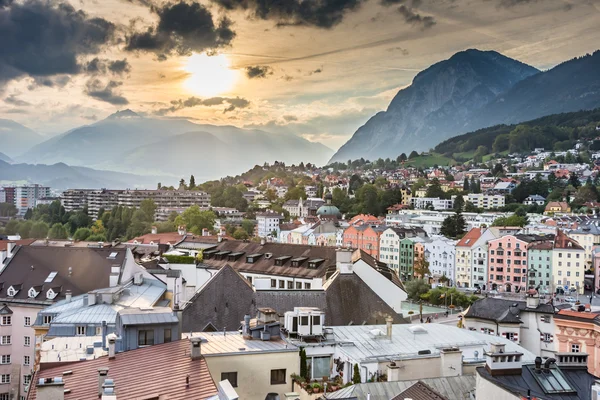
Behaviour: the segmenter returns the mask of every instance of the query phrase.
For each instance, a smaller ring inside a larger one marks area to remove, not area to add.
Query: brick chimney
[[[192,337],[190,340],[190,358],[193,360],[197,360],[201,358],[202,357],[201,352],[201,345],[202,339],[199,337]]]

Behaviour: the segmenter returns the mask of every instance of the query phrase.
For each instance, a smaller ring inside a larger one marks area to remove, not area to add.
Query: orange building
[[[588,354],[588,372],[596,376],[600,376],[600,313],[581,312],[570,310],[560,310],[554,317],[556,327],[557,353],[584,353]]]
[[[388,227],[382,226],[373,226],[364,224],[366,225],[352,226],[347,227],[343,234],[343,245],[349,247],[363,250],[376,259],[379,260],[379,242],[382,232]]]

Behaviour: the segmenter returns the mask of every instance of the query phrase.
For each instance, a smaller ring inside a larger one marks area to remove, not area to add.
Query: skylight
[[[54,271],[50,273],[44,282],[44,283],[48,283],[52,282],[54,278],[55,278],[58,273]]]
[[[116,258],[118,254],[118,252],[111,252],[109,256],[108,255],[108,259],[114,259],[112,260],[116,259]]]

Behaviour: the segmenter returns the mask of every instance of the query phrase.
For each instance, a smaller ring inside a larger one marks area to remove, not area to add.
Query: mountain
[[[70,188],[113,188],[117,189],[134,188],[155,188],[157,183],[162,178],[159,176],[143,176],[109,171],[95,170],[90,168],[69,166],[63,163],[59,163],[51,165],[37,164],[38,165],[24,164],[10,164],[0,160],[0,181],[11,182],[23,182],[44,184],[58,190]]]
[[[5,154],[1,152],[0,153],[0,161],[3,161],[8,163],[12,162],[12,159]]]
[[[497,124],[510,124],[533,119],[547,115],[582,110],[589,110],[600,106],[600,50],[592,54],[567,61],[547,71],[530,77],[519,82],[507,91],[497,97],[474,115],[469,123],[465,125],[465,131],[487,127]]]
[[[231,126],[218,126],[206,124],[198,124],[182,119],[164,119],[144,117],[126,109],[94,124],[74,129],[37,145],[17,159],[23,162],[48,164],[62,162],[72,165],[84,165],[89,167],[143,174],[154,173],[169,174],[180,177],[194,174],[197,179],[214,179],[232,173],[240,173],[256,165],[275,160],[289,163],[310,162],[324,165],[334,151],[318,143],[313,143],[294,135],[268,133],[263,131],[242,129]]]
[[[14,121],[5,119],[0,119],[0,140],[2,152],[13,158],[21,154],[33,146],[43,141],[44,140],[42,136],[30,129]]]
[[[537,69],[502,55],[494,51],[481,51],[472,49],[457,53],[449,59],[438,63],[417,74],[410,86],[400,91],[392,101],[387,110],[377,114],[361,127],[356,132],[348,142],[341,147],[331,160],[344,162],[350,159],[364,158],[373,159],[391,157],[395,158],[402,152],[408,153],[412,150],[428,150],[432,145],[461,131],[471,115],[522,80],[539,72]]]
[[[122,166],[132,171],[158,172],[182,175],[182,171],[193,172],[197,180],[206,180],[215,179],[228,175],[236,175],[245,171],[254,166],[283,160],[287,163],[295,164],[312,159],[316,163],[324,163],[330,156],[332,151],[326,147],[316,143],[312,143],[293,135],[272,134],[257,130],[246,130],[231,126],[199,125],[200,131],[188,132],[137,148],[122,159]]]

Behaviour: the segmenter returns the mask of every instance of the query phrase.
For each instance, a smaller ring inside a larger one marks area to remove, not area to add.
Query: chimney
[[[8,242],[7,245],[7,258],[11,258],[13,254],[13,251],[16,246],[17,245],[13,242]]]
[[[207,228],[203,228],[202,231],[202,236],[209,236],[210,234],[209,235],[209,230]]]
[[[156,233],[157,235],[157,228],[156,226],[152,226],[151,229],[151,233],[155,235]]]
[[[386,322],[386,334],[389,339],[392,340],[393,326],[393,317],[389,316],[387,316],[385,320]]]
[[[72,294],[71,290],[67,290],[65,294],[65,299],[67,303],[70,303],[72,299]]]
[[[251,316],[247,314],[244,317],[243,332],[243,336],[249,336],[250,334],[249,328],[250,326],[250,322]]]
[[[540,302],[539,296],[536,292],[536,294],[529,294],[526,299],[526,304],[527,308],[535,309],[539,306]]]
[[[463,374],[463,355],[461,350],[457,347],[443,348],[440,353],[442,372],[442,376],[446,377],[449,376],[459,376]]]
[[[523,364],[522,359],[523,353],[517,352],[505,352],[505,343],[490,343],[490,351],[484,353],[486,358],[486,368],[492,376],[499,375],[520,375],[522,372],[522,366]]]
[[[266,242],[264,238],[261,238],[260,243],[260,244],[264,246]]]
[[[104,400],[117,400],[114,381],[113,379],[107,378],[102,386],[102,394],[101,399]]]
[[[387,367],[387,380],[388,382],[392,382],[399,381],[400,379],[400,369],[396,364],[395,362],[391,362]]]
[[[103,386],[108,375],[109,368],[103,367],[105,368],[98,368],[98,398],[102,397],[103,391]]]
[[[197,360],[201,358],[201,343],[202,339],[199,337],[194,337],[190,338],[191,347],[190,356],[192,360]]]
[[[116,351],[116,341],[117,337],[114,333],[110,333],[112,334],[107,335],[109,354],[109,360],[115,359]]]
[[[64,400],[64,382],[62,377],[56,377],[52,378],[39,378],[36,385],[37,390],[37,394],[36,398],[39,400]]]
[[[102,321],[101,327],[102,331],[102,347],[103,349],[107,349],[107,321]]]
[[[186,227],[185,225],[181,225],[179,226],[178,227],[178,234],[182,236],[186,235],[187,231],[186,233]]]
[[[336,267],[340,274],[353,274],[353,268],[352,257],[353,251],[349,249],[336,249]]]

